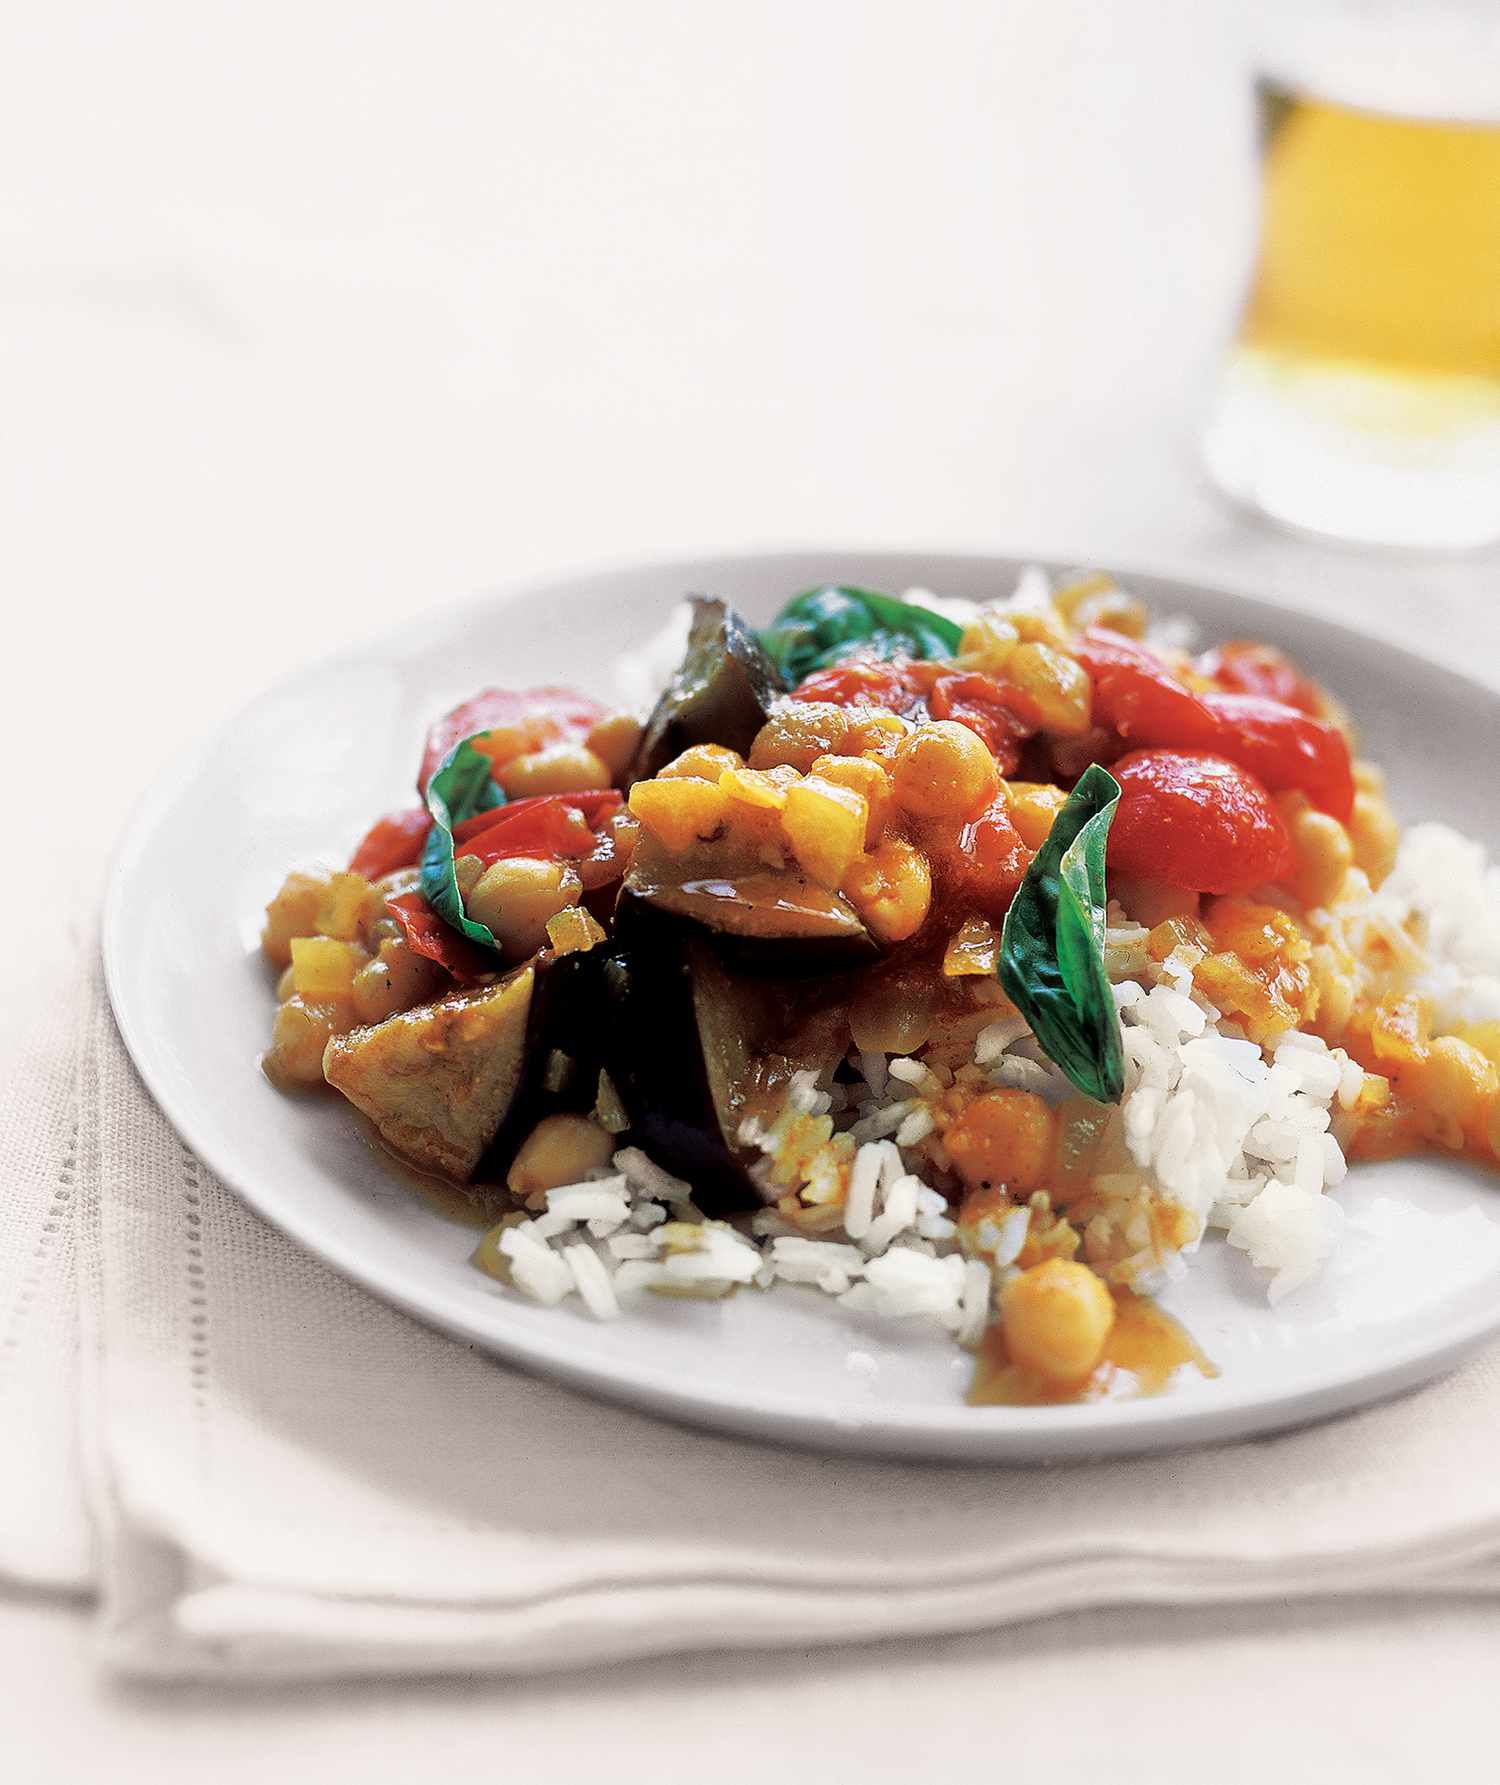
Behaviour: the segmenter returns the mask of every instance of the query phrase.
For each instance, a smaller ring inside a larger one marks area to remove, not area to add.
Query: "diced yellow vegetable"
[[[589,1171],[607,1164],[615,1151],[616,1139],[587,1116],[575,1114],[555,1114],[543,1118],[520,1145],[507,1174],[507,1187],[514,1195],[529,1197],[553,1188],[581,1182]]]
[[[558,913],[548,920],[546,927],[548,940],[554,952],[559,955],[575,952],[585,952],[605,940],[605,932],[592,915],[581,906],[574,906]]]
[[[999,955],[999,935],[991,924],[979,917],[971,917],[965,920],[949,941],[943,960],[943,972],[946,977],[988,976],[997,972]]]
[[[727,747],[711,743],[690,746],[658,772],[661,778],[690,778],[717,783],[726,771],[742,767],[742,759],[737,752]]]
[[[786,786],[766,771],[735,766],[725,768],[718,778],[718,785],[732,802],[758,810],[778,812],[786,806]]]
[[[1011,817],[1024,843],[1033,851],[1039,850],[1045,841],[1057,814],[1066,802],[1068,795],[1062,788],[1044,783],[1011,782],[1007,788]]]
[[[813,762],[811,774],[861,794],[869,807],[863,847],[870,848],[877,842],[887,823],[892,803],[890,776],[880,761],[866,756],[843,756],[825,755]]]
[[[965,665],[986,673],[1001,673],[1020,641],[1020,633],[1011,620],[994,610],[986,610],[961,633],[960,658]]]
[[[1032,641],[1020,645],[1007,663],[1006,676],[1018,714],[1025,720],[1051,732],[1063,735],[1079,735],[1088,729],[1091,718],[1092,685],[1086,670],[1072,658],[1046,642]]]
[[[837,887],[863,849],[869,814],[869,804],[861,792],[812,775],[788,788],[781,821],[783,832],[795,858],[807,873],[826,886]]]
[[[363,876],[350,872],[337,872],[329,877],[317,910],[316,929],[321,936],[348,941],[354,940],[360,933],[372,888]]]
[[[305,999],[315,1001],[351,996],[355,971],[364,964],[364,955],[348,942],[320,936],[293,938],[291,945],[293,983],[297,993]]]
[[[635,783],[629,797],[629,810],[669,852],[681,853],[699,839],[711,837],[725,821],[729,805],[728,796],[717,783],[691,778],[657,779]]]
[[[317,917],[327,884],[327,876],[293,871],[267,906],[265,926],[262,935],[262,948],[268,959],[276,966],[285,968],[291,961],[290,944],[292,937],[315,934],[317,927]]]

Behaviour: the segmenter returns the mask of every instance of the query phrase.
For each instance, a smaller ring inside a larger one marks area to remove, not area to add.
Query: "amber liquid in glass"
[[[1208,444],[1209,465],[1228,488],[1275,516],[1318,530],[1411,546],[1478,545],[1500,537],[1500,124],[1384,115],[1265,84],[1260,91],[1263,147],[1261,232],[1257,265]]]

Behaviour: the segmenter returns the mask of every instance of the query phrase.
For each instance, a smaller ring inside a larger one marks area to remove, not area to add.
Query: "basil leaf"
[[[761,644],[786,679],[793,684],[861,648],[883,658],[899,655],[928,659],[955,656],[960,646],[961,628],[943,616],[879,593],[846,586],[829,585],[794,596],[760,635]]]
[[[429,906],[451,926],[473,942],[498,951],[499,945],[488,927],[467,917],[455,872],[453,827],[475,814],[505,804],[505,796],[493,780],[491,759],[473,746],[473,738],[489,735],[483,731],[459,742],[450,750],[428,783],[425,798],[433,823],[422,852],[420,889]]]
[[[1100,1102],[1118,1102],[1123,1094],[1123,1056],[1119,1022],[1104,962],[1106,892],[1105,859],[1108,831],[1121,794],[1118,782],[1097,763],[1084,773],[1056,818],[1009,909],[1002,930],[999,977],[1005,991],[1031,1025],[1039,1045],[1082,1093]]]

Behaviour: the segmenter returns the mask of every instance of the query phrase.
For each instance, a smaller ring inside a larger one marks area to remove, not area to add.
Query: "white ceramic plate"
[[[343,860],[373,815],[407,800],[427,722],[480,685],[563,681],[609,695],[616,654],[640,641],[687,589],[713,589],[763,619],[790,593],[830,578],[899,591],[917,583],[949,595],[995,595],[1011,588],[1019,565],[1007,559],[828,551],[667,564],[526,587],[432,616],[394,636],[309,669],[262,696],[162,779],[137,813],[115,863],[103,925],[107,979],[121,1031],[147,1084],[188,1145],[257,1210],[331,1265],[414,1315],[526,1367],[661,1413],[763,1436],[849,1450],[1008,1461],[1120,1454],[1269,1431],[1349,1409],[1432,1378],[1500,1328],[1500,1185],[1476,1169],[1426,1161],[1357,1168],[1338,1194],[1349,1216],[1340,1252],[1324,1278],[1271,1310],[1259,1274],[1220,1241],[1207,1242],[1184,1283],[1165,1299],[1223,1373],[1151,1399],[1037,1409],[972,1409],[962,1402],[969,1363],[949,1343],[853,1318],[814,1292],[785,1288],[714,1304],[662,1303],[601,1326],[570,1306],[543,1310],[503,1291],[466,1262],[476,1236],[415,1197],[369,1148],[341,1100],[278,1096],[257,1068],[274,1004],[257,943],[264,905],[291,865]],[[1351,632],[1251,600],[1135,576],[1125,579],[1163,610],[1193,615],[1207,639],[1247,634],[1284,644],[1351,703],[1403,817],[1436,816],[1500,844],[1485,781],[1500,720],[1497,698],[1477,685]]]

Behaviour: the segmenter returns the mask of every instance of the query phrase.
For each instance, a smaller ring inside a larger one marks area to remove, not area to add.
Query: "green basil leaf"
[[[1121,794],[1118,782],[1097,763],[1084,773],[1056,818],[1009,909],[1002,930],[999,977],[1004,990],[1031,1025],[1039,1045],[1082,1093],[1100,1102],[1118,1102],[1123,1094],[1124,1074],[1119,1021],[1104,961],[1106,893],[1105,860],[1108,831]]]
[[[923,659],[950,657],[958,652],[962,629],[944,616],[880,593],[844,586],[828,585],[802,593],[790,600],[760,637],[761,643],[785,678],[793,684],[861,648],[883,658],[900,655]]]
[[[505,795],[493,780],[491,759],[473,746],[473,738],[489,735],[482,731],[459,742],[449,751],[427,785],[426,803],[433,820],[423,851],[420,874],[421,893],[433,910],[451,926],[473,942],[498,951],[499,945],[488,927],[467,917],[455,872],[453,828],[473,815],[505,804]]]

